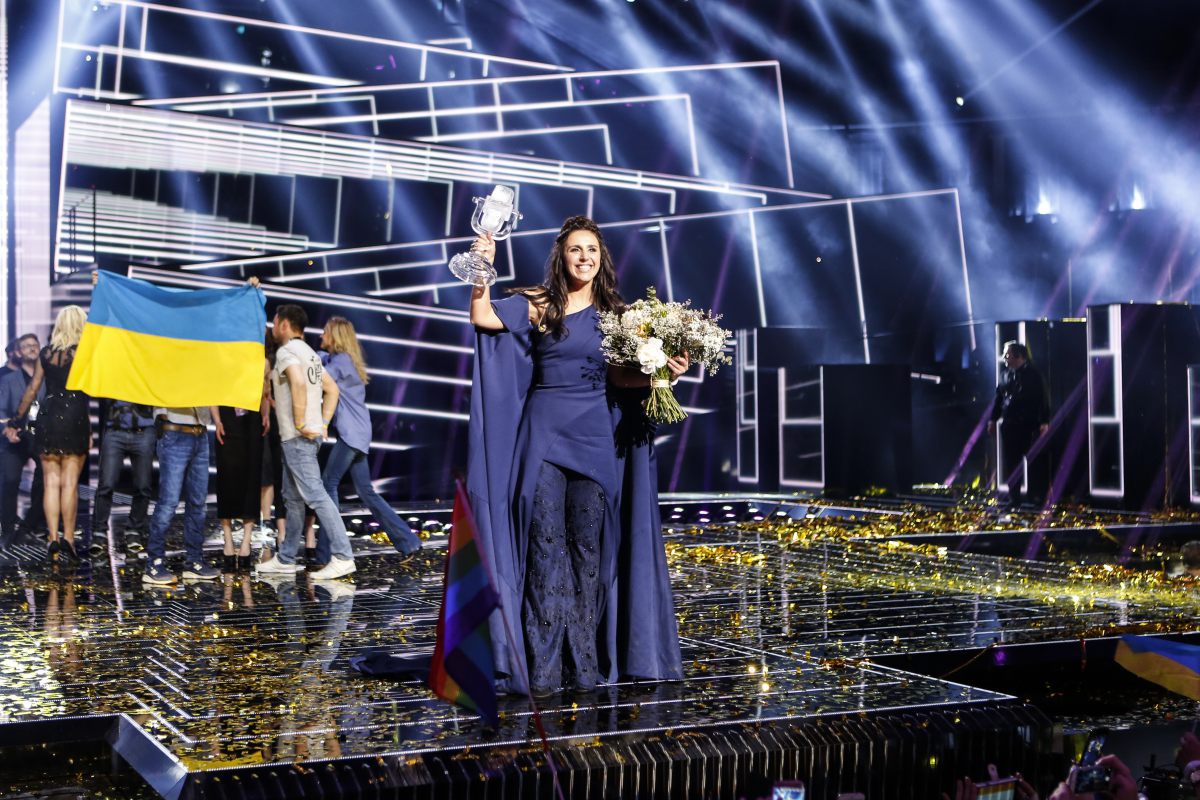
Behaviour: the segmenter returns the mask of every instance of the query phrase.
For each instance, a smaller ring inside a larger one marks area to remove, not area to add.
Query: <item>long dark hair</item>
[[[590,218],[581,215],[571,217],[565,220],[555,240],[554,246],[547,261],[545,279],[541,285],[511,289],[509,293],[526,295],[535,305],[546,307],[541,322],[546,331],[559,335],[565,332],[563,322],[569,287],[567,266],[563,251],[567,239],[571,233],[582,230],[592,233],[598,239],[601,255],[599,269],[592,282],[593,303],[600,311],[620,311],[625,305],[616,287],[617,282],[614,263],[598,225]]]
[[[265,345],[265,355],[273,367],[275,359],[275,356],[278,349],[278,344],[275,339],[272,327],[268,326],[265,330],[264,347]]]

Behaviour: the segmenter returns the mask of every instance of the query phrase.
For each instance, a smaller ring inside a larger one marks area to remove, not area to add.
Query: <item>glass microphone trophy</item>
[[[471,220],[472,229],[478,234],[490,233],[496,241],[507,239],[523,216],[516,211],[514,190],[507,186],[497,184],[487,198],[473,197],[476,207]],[[491,286],[497,278],[497,272],[484,256],[473,251],[456,254],[449,263],[449,269],[456,277],[466,283],[481,286]]]

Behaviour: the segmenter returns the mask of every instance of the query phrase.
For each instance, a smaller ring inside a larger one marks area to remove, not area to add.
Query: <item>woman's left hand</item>
[[[676,380],[690,368],[690,360],[686,349],[678,356],[669,358],[666,365],[672,376],[672,380]]]

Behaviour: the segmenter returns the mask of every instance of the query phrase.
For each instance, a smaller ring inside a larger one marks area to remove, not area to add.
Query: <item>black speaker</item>
[[[1088,347],[1088,439],[1090,491],[1094,499],[1129,509],[1151,510],[1188,504],[1188,448],[1189,434],[1187,366],[1200,360],[1200,320],[1194,307],[1180,304],[1130,304],[1090,306],[1087,313]]]
[[[892,492],[908,491],[912,484],[912,408],[909,366],[892,364],[851,365],[807,363],[806,331],[791,329],[754,329],[738,332],[738,480],[744,484],[755,484],[760,491],[815,490],[837,495],[860,494],[876,488]]]

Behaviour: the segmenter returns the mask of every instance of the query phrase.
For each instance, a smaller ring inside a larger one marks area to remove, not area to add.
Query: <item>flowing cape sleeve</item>
[[[473,370],[469,434],[467,490],[476,521],[478,540],[500,600],[500,614],[491,615],[490,628],[496,671],[507,675],[509,691],[523,691],[526,673],[521,621],[523,543],[519,541],[512,514],[514,452],[520,421],[533,374],[531,326],[528,319],[528,299],[518,294],[492,303],[506,330],[495,332],[476,330],[476,356]],[[510,646],[509,634],[516,639],[515,647]]]
[[[658,499],[658,474],[653,442],[654,428],[646,419],[640,402],[645,396],[645,390],[612,389],[611,404],[619,470],[622,481],[618,507],[621,535],[617,555],[616,582],[607,611],[606,622],[610,639],[615,635],[619,675],[660,680],[679,680],[683,677],[680,647],[668,566],[666,561]]]

